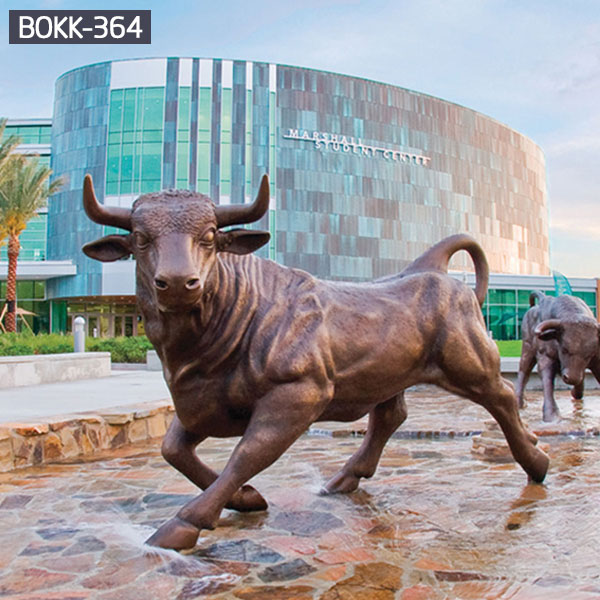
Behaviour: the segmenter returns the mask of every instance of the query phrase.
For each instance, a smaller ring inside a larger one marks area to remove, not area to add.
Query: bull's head
[[[570,385],[576,385],[582,382],[585,374],[585,370],[594,356],[598,355],[599,343],[599,325],[594,318],[583,317],[575,320],[548,319],[538,324],[534,331],[535,336],[542,341],[555,340],[563,380]]]
[[[109,235],[83,246],[83,251],[90,257],[103,262],[114,261],[133,254],[137,261],[138,280],[155,295],[160,310],[179,310],[193,307],[210,287],[218,252],[246,254],[259,248],[269,241],[269,232],[243,229],[221,230],[225,227],[255,222],[264,215],[269,205],[269,184],[267,176],[263,176],[257,198],[252,204],[216,206],[207,196],[186,190],[169,190],[140,196],[130,209],[102,205],[96,200],[91,175],[86,175],[84,182],[83,204],[88,217],[97,223],[121,228],[131,232],[126,235]]]

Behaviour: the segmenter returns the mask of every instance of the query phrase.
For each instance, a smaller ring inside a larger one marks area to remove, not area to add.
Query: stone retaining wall
[[[86,352],[84,353],[68,353],[43,355],[5,356],[0,356],[0,388],[8,388],[105,377],[111,376],[111,361],[109,352]]]
[[[162,401],[92,412],[65,415],[44,420],[19,423],[3,423],[0,429],[0,473],[19,468],[92,455],[102,450],[114,449],[128,444],[163,437],[173,416],[173,405],[167,401]]]

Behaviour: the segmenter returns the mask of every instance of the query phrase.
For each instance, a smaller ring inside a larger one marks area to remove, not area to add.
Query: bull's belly
[[[367,387],[346,385],[342,388],[336,386],[336,391],[333,398],[316,421],[331,421],[350,422],[361,418],[370,412],[375,406],[396,396],[412,384],[407,379],[399,379],[389,382],[382,382],[378,385],[372,385]]]
[[[355,421],[368,414],[377,403],[365,404],[358,404],[349,405],[345,403],[332,401],[321,415],[316,420],[316,422],[328,421],[349,422]]]
[[[336,374],[334,397],[334,402],[349,404],[355,403],[376,404],[391,398],[412,385],[430,380],[433,376],[433,369],[428,366],[424,366],[416,360],[393,360],[393,357],[387,356],[377,360],[369,360]]]

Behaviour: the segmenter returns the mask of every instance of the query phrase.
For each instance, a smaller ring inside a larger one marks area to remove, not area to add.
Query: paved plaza
[[[598,523],[600,519],[600,396],[590,393],[582,403],[573,404],[567,392],[557,394],[564,421],[551,425],[541,424],[541,393],[532,393],[523,418],[542,436],[552,460],[545,485],[528,485],[524,472],[512,462],[488,462],[472,454],[472,436],[487,427],[488,413],[471,403],[426,386],[408,392],[409,419],[389,442],[376,475],[352,495],[320,496],[321,485],[336,472],[360,443],[365,420],[349,424],[317,424],[276,463],[252,481],[271,505],[266,512],[243,514],[225,510],[215,531],[203,531],[193,552],[152,551],[143,541],[197,492],[196,488],[161,459],[158,440],[130,445],[93,456],[15,470],[0,475],[0,596],[18,600],[113,600],[217,598],[286,600],[325,599],[405,600],[507,598],[523,600],[600,599]],[[214,468],[222,469],[236,440],[209,440],[199,447],[199,454]],[[115,404],[135,393],[124,383],[137,381],[132,373],[123,376]],[[90,390],[100,383],[87,381]]]

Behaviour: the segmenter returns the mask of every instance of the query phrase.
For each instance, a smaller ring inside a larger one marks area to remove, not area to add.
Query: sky
[[[87,0],[0,0],[0,117],[51,117],[55,79],[66,71],[89,63],[120,58],[150,56],[190,56],[253,60],[321,69],[376,80],[426,93],[477,110],[530,137],[544,151],[546,159],[550,224],[550,267],[572,277],[600,277],[600,0],[591,0],[337,0],[255,0],[251,2],[231,0],[163,0],[91,2]],[[12,9],[152,9],[152,45],[8,45],[8,11]]]

